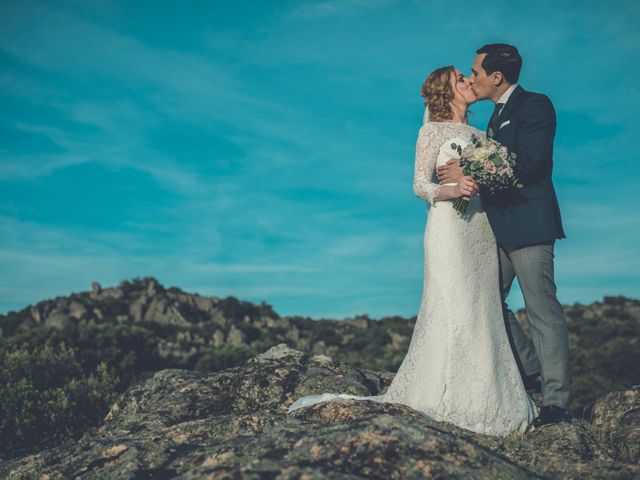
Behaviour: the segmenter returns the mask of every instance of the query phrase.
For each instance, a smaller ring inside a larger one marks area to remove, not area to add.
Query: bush
[[[101,362],[105,362],[119,379],[117,390],[121,392],[148,372],[153,372],[166,367],[166,362],[160,358],[158,351],[158,335],[144,325],[135,324],[97,323],[92,320],[83,320],[76,322],[69,322],[60,330],[37,326],[12,337],[7,341],[6,350],[23,350],[34,351],[46,344],[53,346],[63,344],[73,349],[76,354],[76,358],[82,369],[86,374],[93,372]]]
[[[286,343],[282,341],[281,337],[276,336],[273,331],[267,331],[257,340],[253,341],[250,346],[255,353],[254,355],[260,354],[281,343]]]
[[[237,347],[225,344],[219,348],[207,352],[199,359],[195,366],[195,370],[202,372],[211,372],[218,371],[244,364],[248,359],[253,357],[257,354],[253,348],[243,345]]]
[[[88,428],[97,424],[106,413],[115,396],[115,385],[117,380],[107,369],[103,362],[89,375],[84,374],[74,351],[63,344],[56,348],[48,344],[37,348],[31,353],[25,349],[2,353],[0,361],[0,452],[3,456],[36,451],[44,447],[78,438]]]
[[[342,338],[338,332],[338,325],[336,321],[330,320],[319,320],[313,324],[313,328],[309,335],[309,343],[312,345],[323,340],[326,346],[342,346]]]

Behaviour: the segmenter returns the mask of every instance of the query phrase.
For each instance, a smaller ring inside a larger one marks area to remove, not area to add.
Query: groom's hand
[[[458,183],[463,176],[462,168],[460,167],[460,163],[459,159],[451,159],[444,165],[437,168],[437,174],[438,180],[440,184],[449,183]]]

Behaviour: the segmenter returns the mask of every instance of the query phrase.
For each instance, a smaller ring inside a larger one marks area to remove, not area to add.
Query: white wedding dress
[[[457,214],[450,200],[432,202],[440,187],[434,169],[454,157],[458,157],[457,147],[469,143],[471,134],[485,135],[477,129],[461,123],[426,122],[420,130],[416,147],[414,193],[429,202],[428,219],[424,237],[424,283],[421,303],[407,354],[384,395],[360,396],[342,393],[326,393],[301,397],[289,407],[290,411],[317,403],[344,398],[406,404],[438,421],[447,421],[474,432],[502,436],[514,432],[523,433],[533,427],[531,423],[537,414],[533,401],[524,388],[507,335],[502,312],[499,285],[499,270],[496,241],[478,195],[472,197],[465,215]]]

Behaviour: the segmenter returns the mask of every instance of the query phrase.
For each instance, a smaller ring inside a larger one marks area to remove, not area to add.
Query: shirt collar
[[[506,103],[514,90],[515,90],[518,85],[517,83],[513,84],[507,89],[496,103],[499,103],[506,104]]]

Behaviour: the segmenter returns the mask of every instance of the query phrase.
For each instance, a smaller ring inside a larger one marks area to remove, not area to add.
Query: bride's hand
[[[460,165],[460,159],[450,159],[446,164],[437,168],[437,177],[440,184],[451,183],[459,182],[463,175],[462,169]]]
[[[478,193],[479,186],[475,180],[470,176],[462,176],[460,180],[456,187],[456,193],[460,196],[472,197]]]

